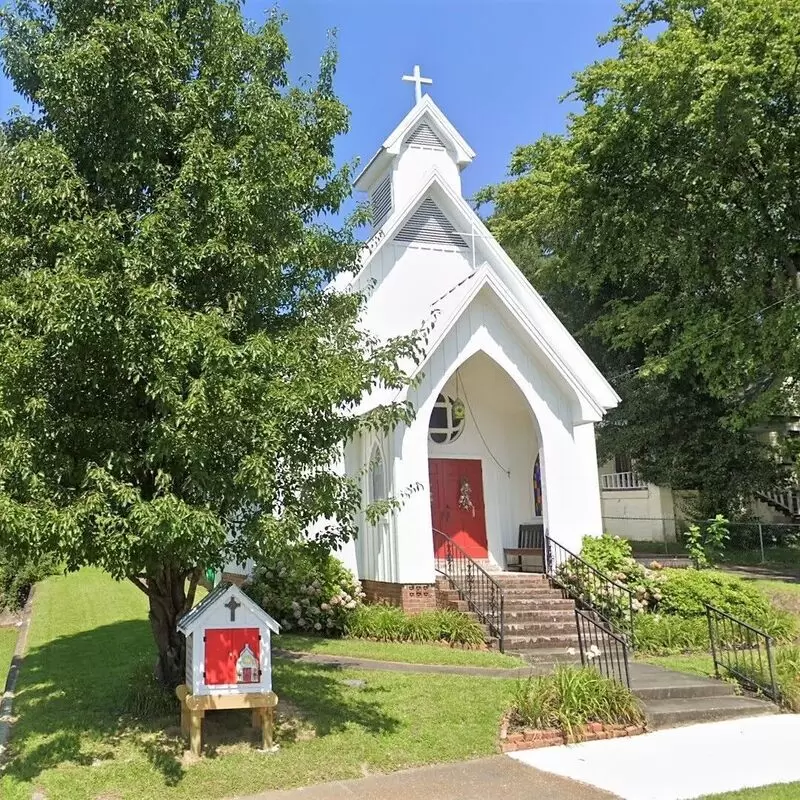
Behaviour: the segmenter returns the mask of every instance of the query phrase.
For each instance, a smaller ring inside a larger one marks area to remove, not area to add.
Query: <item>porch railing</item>
[[[502,587],[490,574],[473,559],[451,538],[442,532],[434,529],[433,534],[436,571],[448,579],[451,584],[467,603],[468,607],[488,628],[490,636],[498,638],[500,651],[504,652],[504,595]]]
[[[716,676],[721,678],[720,671],[724,670],[746,688],[761,693],[779,704],[780,695],[777,683],[774,659],[774,640],[764,632],[710,605],[705,604],[709,630],[711,652]]]
[[[611,630],[606,623],[593,612],[576,608],[575,613],[579,647],[582,665],[596,668],[601,674],[630,688],[630,676],[628,662],[628,645],[625,639]]]
[[[577,555],[546,535],[545,540],[545,570],[551,581],[558,586],[582,608],[592,612],[606,622],[610,630],[615,632],[626,640],[628,647],[632,649],[634,642],[634,622],[633,593],[625,586],[614,581]]]
[[[796,488],[775,489],[764,492],[757,493],[757,496],[791,516],[796,517],[800,516],[800,488]]]
[[[615,490],[638,489],[646,488],[647,484],[633,472],[620,472],[600,475],[601,487],[604,490]]]

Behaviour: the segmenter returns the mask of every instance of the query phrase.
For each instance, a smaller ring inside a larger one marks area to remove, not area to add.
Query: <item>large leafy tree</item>
[[[604,42],[616,46],[616,56],[594,63],[576,76],[571,96],[582,104],[563,136],[547,136],[514,152],[511,181],[483,193],[496,202],[492,226],[503,242],[520,257],[533,283],[542,290],[618,387],[624,399],[601,438],[601,450],[626,446],[654,481],[706,490],[712,502],[731,503],[734,495],[777,479],[767,451],[757,446],[746,430],[754,424],[798,409],[797,367],[800,357],[800,5],[792,0],[642,0],[626,3]],[[719,474],[727,471],[741,478],[724,486]]]
[[[185,651],[175,621],[191,604],[202,569],[246,556],[254,538],[277,527],[288,536],[321,517],[330,521],[321,536],[328,545],[353,535],[359,488],[330,467],[339,444],[364,426],[388,427],[408,413],[404,406],[384,407],[359,418],[350,413],[363,393],[379,383],[399,388],[406,381],[398,363],[417,354],[415,338],[375,342],[356,329],[363,297],[323,289],[339,271],[355,268],[359,246],[349,225],[334,230],[319,221],[340,208],[350,191],[350,171],[333,163],[333,139],[347,130],[349,113],[333,94],[334,52],[325,53],[318,78],[302,87],[290,87],[285,69],[289,50],[277,17],[256,28],[243,19],[236,0],[22,0],[2,17],[2,55],[6,73],[33,110],[12,115],[0,133],[0,535],[4,545],[56,554],[72,570],[91,563],[134,582],[148,597],[161,680],[180,682]]]

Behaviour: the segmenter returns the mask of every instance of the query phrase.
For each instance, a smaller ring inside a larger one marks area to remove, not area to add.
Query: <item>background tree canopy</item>
[[[637,460],[643,477],[653,482],[701,490],[703,511],[731,510],[743,495],[781,479],[770,453],[754,441],[747,428],[775,417],[797,413],[800,338],[800,5],[795,0],[643,0],[625,4],[611,31],[601,41],[617,45],[618,56],[594,63],[576,76],[571,96],[581,102],[583,110],[570,118],[566,135],[546,137],[513,153],[510,182],[483,191],[478,199],[495,201],[491,227],[615,385],[624,401],[601,431],[600,453],[627,452]]]
[[[182,679],[183,641],[174,628],[177,617],[191,605],[201,569],[245,556],[253,536],[266,524],[288,535],[320,517],[332,521],[322,537],[327,545],[351,536],[361,500],[357,483],[337,475],[329,466],[341,442],[364,426],[387,427],[408,413],[404,407],[383,408],[362,419],[349,414],[364,392],[379,383],[399,388],[406,380],[397,360],[418,355],[415,337],[380,344],[357,332],[362,296],[322,290],[339,271],[355,268],[359,247],[350,225],[333,230],[317,220],[339,209],[350,193],[351,171],[334,167],[332,141],[348,128],[348,111],[333,94],[334,51],[324,53],[318,80],[304,87],[289,86],[285,66],[289,53],[279,18],[258,27],[246,23],[235,0],[22,0],[3,14],[0,53],[6,73],[33,111],[13,114],[0,131],[0,535],[16,548],[55,553],[71,570],[92,563],[133,582],[148,595],[162,678],[174,684]]]

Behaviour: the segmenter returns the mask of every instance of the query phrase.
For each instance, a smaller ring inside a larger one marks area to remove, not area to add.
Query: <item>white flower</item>
[[[319,631],[322,629],[322,625],[318,622],[314,624],[314,629],[318,631]]]
[[[575,648],[573,647],[569,647],[566,649],[566,653],[571,656],[575,656],[577,652]]]
[[[354,609],[356,606],[356,602],[353,600],[351,600],[345,604],[345,608],[350,609]]]
[[[301,616],[300,618],[298,618],[297,622],[299,626],[303,627],[307,624],[305,618],[304,620]]]
[[[296,601],[292,601],[291,606],[294,610],[298,610],[300,607],[298,602]]]
[[[327,603],[322,603],[320,607],[322,611],[329,611],[330,609],[330,605]]]
[[[301,614],[300,608],[298,607],[297,607],[293,609],[293,613],[296,618],[300,618]]]
[[[586,654],[587,659],[592,660],[602,655],[602,651],[598,647],[596,644],[592,644],[588,650]]]

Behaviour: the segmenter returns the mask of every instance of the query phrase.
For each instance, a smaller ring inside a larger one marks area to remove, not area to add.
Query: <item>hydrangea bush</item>
[[[790,615],[774,607],[759,589],[741,578],[712,569],[665,569],[655,562],[647,568],[635,560],[628,540],[606,534],[600,537],[585,537],[580,556],[600,572],[633,593],[634,631],[638,649],[645,652],[674,652],[708,647],[708,635],[705,617],[705,602],[763,630],[780,641],[789,641],[796,635],[796,625]],[[566,583],[582,588],[589,602],[609,619],[625,628],[627,624],[627,594],[610,591],[602,581],[582,582],[579,565],[570,560],[560,567],[560,577]]]
[[[295,543],[263,557],[261,563],[257,564],[252,577],[243,588],[249,595],[281,625],[284,632],[297,631],[340,637],[346,629],[348,618],[362,603],[364,595],[360,584],[338,559],[313,545]]]

